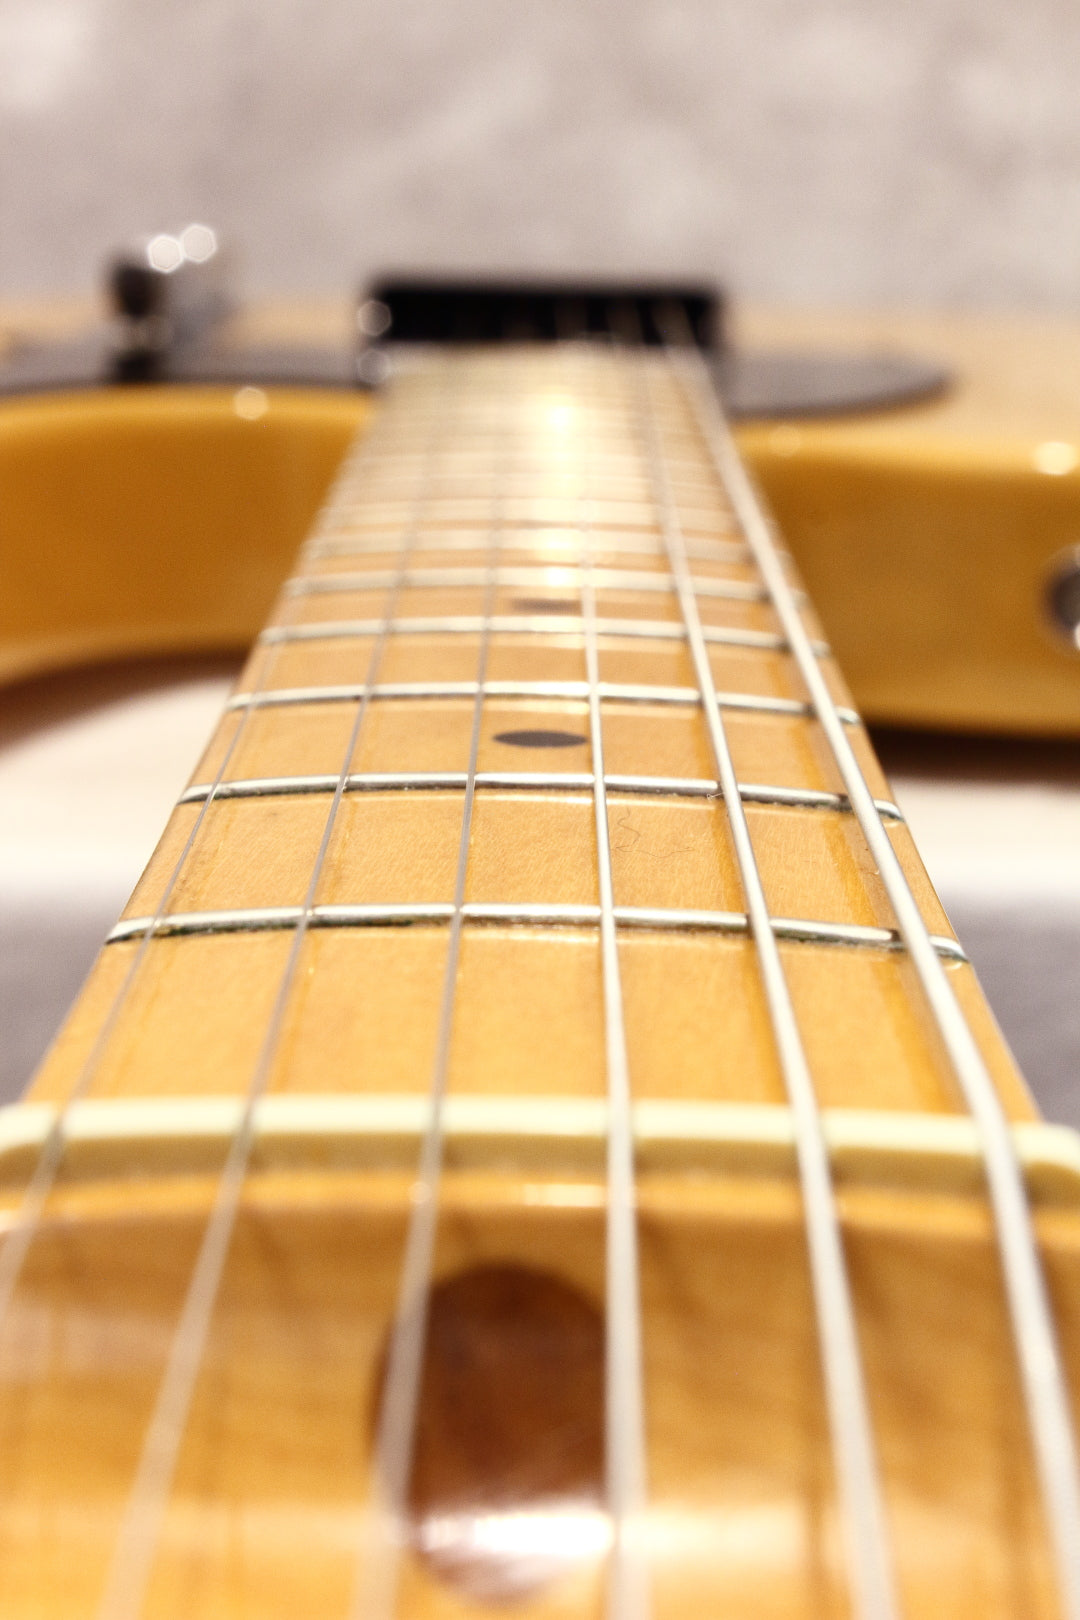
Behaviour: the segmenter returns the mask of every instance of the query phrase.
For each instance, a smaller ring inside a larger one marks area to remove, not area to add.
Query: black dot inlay
[[[535,748],[564,748],[580,746],[588,742],[587,736],[559,730],[539,729],[524,729],[498,733],[495,737],[496,741],[518,747]]]
[[[577,615],[579,611],[579,602],[573,598],[535,597],[516,597],[512,603],[516,611],[529,614],[544,614]]]

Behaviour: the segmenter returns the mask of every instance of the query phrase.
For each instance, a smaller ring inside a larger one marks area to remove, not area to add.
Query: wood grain
[[[299,1610],[345,1615],[363,1526],[371,1406],[385,1326],[392,1313],[409,1177],[320,1178],[252,1187],[237,1235],[184,1448],[147,1614],[292,1615]],[[658,1615],[700,1613],[703,1605],[760,1616],[844,1614],[846,1599],[797,1199],[784,1185],[738,1183],[666,1181],[641,1185],[641,1224],[655,1594]],[[844,1217],[906,1613],[960,1616],[1053,1616],[1056,1612],[1014,1380],[1000,1346],[1006,1331],[1000,1286],[979,1200],[844,1195]],[[39,1242],[5,1341],[6,1377],[1,1409],[7,1477],[0,1517],[0,1583],[5,1615],[89,1616],[199,1232],[202,1210],[196,1199],[135,1213],[129,1192],[113,1212],[69,1205]],[[528,1182],[447,1176],[437,1274],[450,1280],[476,1264],[526,1265],[600,1300],[602,1187],[563,1182],[559,1202],[530,1203]],[[523,1608],[530,1615],[598,1615],[605,1528],[588,1504],[545,1497],[536,1507],[558,1554],[572,1537],[580,1553]],[[1044,1247],[1073,1366],[1077,1363],[1077,1227],[1067,1231],[1048,1229]],[[401,1612],[412,1615],[490,1614],[415,1561],[407,1565]],[[497,1527],[499,1498],[482,1505]]]
[[[30,1105],[79,1097],[99,1124],[99,1148],[72,1143],[0,1332],[0,1609],[19,1620],[92,1617],[228,1138],[190,1125],[196,1101],[213,1110],[249,1093],[274,1001],[285,989],[282,1024],[267,1066],[268,1104],[295,1106],[294,1139],[258,1137],[167,1504],[145,1616],[347,1615],[370,1504],[373,1424],[437,1042],[449,929],[437,921],[309,928],[285,983],[295,919],[263,929],[153,936],[110,943],[29,1094]],[[609,695],[600,703],[608,775],[694,779],[672,793],[608,786],[615,905],[709,912],[676,928],[621,915],[617,934],[631,1088],[641,1138],[638,1181],[649,1486],[645,1533],[657,1615],[840,1616],[850,1612],[802,1223],[782,1081],[733,849],[700,707]],[[844,799],[798,804],[749,799],[745,811],[818,1099],[828,1121],[859,1120],[856,1145],[829,1138],[905,1615],[1015,1618],[1058,1613],[976,1147],[958,1168],[943,1143],[964,1124],[959,1096],[859,828]],[[480,632],[349,631],[345,620],[479,614],[488,598],[476,585],[410,584],[417,568],[477,567],[491,559],[481,539],[506,527],[527,582],[500,582],[499,613],[540,616],[555,601],[558,629],[502,629],[491,636],[489,680],[584,680],[581,474],[552,409],[578,411],[601,465],[628,464],[590,503],[606,567],[639,582],[596,594],[604,615],[678,623],[663,558],[620,369],[606,361],[580,397],[554,363],[522,356],[518,388],[530,471],[497,488],[490,465],[500,443],[482,361],[462,373],[462,405],[445,410],[422,372],[386,408],[369,471],[347,473],[296,578],[326,580],[327,545],[339,574],[411,567],[395,585],[284,591],[271,622],[343,625],[324,641],[262,642],[240,683],[240,695],[346,684],[475,680]],[[446,1098],[474,1127],[454,1130],[441,1189],[434,1275],[448,1298],[480,1267],[537,1279],[505,1330],[525,1333],[529,1367],[543,1363],[544,1299],[569,1290],[595,1313],[604,1299],[605,1001],[596,916],[532,923],[466,914],[454,992]],[[412,1618],[491,1613],[491,1590],[460,1571],[532,1563],[515,1612],[540,1617],[599,1616],[611,1526],[573,1459],[592,1444],[568,1383],[558,1425],[493,1465],[490,1495],[454,1484],[515,1425],[512,1376],[500,1374],[473,1407],[424,1406],[421,1495],[414,1494],[398,1613]],[[554,773],[554,782],[477,787],[466,871],[466,904],[598,905],[588,713],[581,696],[494,693],[481,709],[480,771]],[[231,710],[198,765],[196,784],[309,775],[466,771],[473,700],[382,693]],[[264,795],[180,804],[126,912],[132,918],[301,905],[334,801],[328,789],[289,793],[287,783]],[[452,902],[465,786],[390,786],[357,783],[340,797],[314,899],[321,906]],[[761,789],[839,794],[841,783],[816,719],[767,704],[804,698],[783,648],[712,644],[716,681],[763,706],[723,709],[738,778]],[[660,427],[704,580],[755,581],[746,558],[729,568],[740,535],[682,397],[663,385]],[[1070,1379],[1080,1388],[1080,1151],[1030,1181]],[[1032,1131],[1033,1108],[966,962],[949,958],[947,971],[1011,1120]],[[680,687],[693,679],[679,642],[624,634],[599,638],[602,679]],[[175,1143],[146,1126],[110,1146],[101,1109],[174,1101]],[[953,938],[902,821],[889,832],[930,931]],[[724,632],[773,629],[767,604],[701,594],[703,620]],[[351,1100],[391,1123],[357,1143],[326,1108]],[[12,1220],[31,1159],[0,1154],[2,1208]],[[889,792],[861,726],[848,727],[875,794]],[[548,1123],[544,1130],[497,1124],[508,1100]],[[567,748],[511,740],[537,730],[581,737]],[[804,937],[816,922],[856,931],[836,942]],[[443,423],[435,467],[417,450]],[[659,1146],[642,1121],[677,1120]]]

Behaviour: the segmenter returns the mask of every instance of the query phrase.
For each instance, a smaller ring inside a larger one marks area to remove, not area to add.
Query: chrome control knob
[[[1054,629],[1074,647],[1080,650],[1080,545],[1058,555],[1051,568],[1044,589],[1044,602],[1047,614]]]

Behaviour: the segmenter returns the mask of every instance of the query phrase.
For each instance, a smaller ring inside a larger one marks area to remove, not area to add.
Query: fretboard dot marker
[[[553,729],[538,729],[513,730],[497,733],[494,740],[507,745],[535,749],[562,748],[585,746],[589,739],[584,735]]]

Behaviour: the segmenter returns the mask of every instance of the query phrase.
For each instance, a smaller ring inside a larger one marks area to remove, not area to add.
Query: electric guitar
[[[911,843],[822,628],[725,422],[687,305],[615,299],[602,332],[553,299],[554,341],[365,349],[376,398],[262,386],[41,396],[4,407],[0,433],[16,519],[59,533],[74,488],[96,490],[102,548],[66,562],[60,606],[46,546],[17,558],[8,673],[150,647],[229,642],[281,574],[281,550],[338,458],[337,472],[191,784],[26,1100],[0,1113],[5,1223],[0,1259],[0,1610],[19,1620],[431,1616],[1080,1617],[1080,1513],[1072,1409],[1080,1366],[1080,1143],[1038,1119]],[[844,488],[912,510],[912,428],[872,497],[867,424],[788,423],[746,430],[746,449],[785,507],[802,460],[826,581],[842,550]],[[1028,724],[1069,728],[1078,716],[1076,682],[1041,680],[1059,652],[1040,626],[1001,651],[1027,669]],[[988,678],[973,679],[932,706],[916,680],[907,716],[988,715]],[[1024,477],[1071,493],[1066,439],[1048,437]],[[876,626],[859,668],[881,714],[891,700]],[[1069,561],[1031,564],[1067,629]],[[137,553],[108,511],[156,511]],[[211,518],[193,520],[194,480]]]

